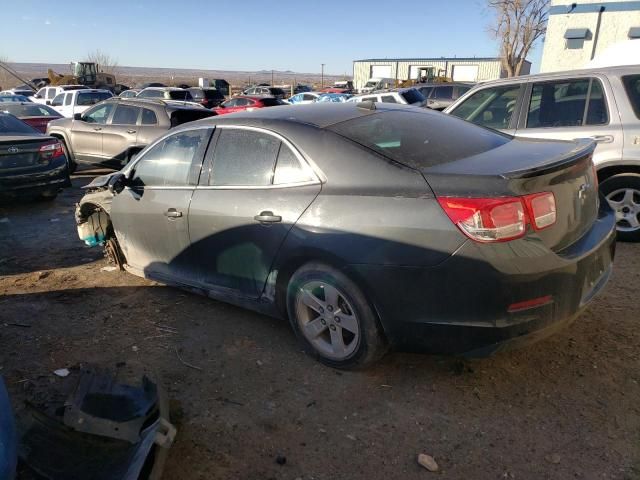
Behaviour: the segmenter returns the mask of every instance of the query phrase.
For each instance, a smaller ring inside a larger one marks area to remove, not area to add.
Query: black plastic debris
[[[168,404],[164,391],[148,372],[139,367],[127,365],[112,369],[90,368],[71,369],[71,374],[64,378],[49,376],[40,377],[28,385],[26,407],[18,415],[20,438],[19,451],[20,459],[40,476],[51,480],[132,480],[145,479],[156,480],[160,478],[167,452],[173,441],[176,431],[169,421]]]

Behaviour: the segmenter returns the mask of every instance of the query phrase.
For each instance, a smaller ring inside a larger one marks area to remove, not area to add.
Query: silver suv
[[[616,212],[618,237],[622,241],[640,241],[640,66],[625,66],[540,74],[499,80],[480,84],[468,92],[444,111],[485,127],[497,129],[516,136],[549,139],[561,139],[592,138],[597,144],[594,159],[601,191]]]
[[[119,169],[129,161],[142,149],[169,129],[187,122],[215,115],[212,111],[200,106],[170,101],[133,98],[121,98],[115,97],[98,104],[73,118],[50,121],[47,128],[47,134],[63,141],[71,171],[75,170],[78,163],[89,164],[97,164]]]

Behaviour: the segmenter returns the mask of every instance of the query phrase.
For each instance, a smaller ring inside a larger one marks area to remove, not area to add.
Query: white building
[[[617,43],[640,37],[640,0],[583,0],[572,2],[565,0],[552,0],[544,45],[540,72],[546,72],[584,68],[592,59],[609,47]]]
[[[360,90],[371,77],[390,78],[401,82],[407,80],[416,80],[420,78],[432,76],[448,77],[456,81],[478,82],[497,79],[507,76],[503,69],[499,58],[441,58],[387,59],[371,59],[357,60],[353,62],[353,79],[355,88]],[[521,74],[526,74],[530,72],[531,62],[525,61]]]

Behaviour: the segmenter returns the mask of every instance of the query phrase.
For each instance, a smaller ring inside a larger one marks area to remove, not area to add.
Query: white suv
[[[35,95],[31,99],[34,103],[45,104],[50,105],[54,98],[61,93],[72,90],[87,89],[88,87],[81,85],[60,85],[58,86],[50,86],[44,87],[37,91]]]
[[[80,114],[92,106],[106,99],[113,97],[113,95],[109,90],[95,89],[83,89],[81,90],[73,90],[60,93],[51,101],[51,106],[66,118],[73,118],[75,114]]]

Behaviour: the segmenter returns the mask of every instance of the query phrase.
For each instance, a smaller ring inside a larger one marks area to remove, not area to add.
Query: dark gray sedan
[[[272,315],[287,318],[306,350],[330,366],[345,368],[367,365],[379,358],[388,348],[451,353],[488,354],[510,344],[540,338],[573,319],[609,279],[615,246],[615,218],[606,201],[599,201],[592,160],[593,142],[546,142],[521,140],[425,109],[364,102],[360,104],[318,104],[240,113],[194,122],[173,131],[151,145],[120,172],[95,179],[77,210],[78,233],[85,243],[105,245],[110,257],[131,272]]]

